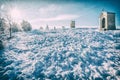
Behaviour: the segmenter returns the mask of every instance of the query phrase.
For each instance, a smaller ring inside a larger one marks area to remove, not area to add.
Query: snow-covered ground
[[[93,80],[111,80],[111,79],[115,80],[119,80],[120,78],[120,46],[119,42],[120,36],[120,32],[118,31],[110,31],[100,32],[96,29],[67,29],[65,30],[59,30],[43,31],[39,31],[35,30],[30,32],[24,33],[26,32],[21,32],[15,33],[13,38],[11,40],[10,39],[6,45],[4,50],[0,51],[0,80],[88,80],[86,79]]]

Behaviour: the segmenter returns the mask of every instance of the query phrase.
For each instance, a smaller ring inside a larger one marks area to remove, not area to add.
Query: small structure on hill
[[[73,28],[75,28],[75,21],[71,21],[70,27]]]
[[[65,26],[62,26],[62,29],[65,29]]]
[[[54,25],[54,30],[56,30],[56,27]]]
[[[40,30],[43,30],[43,27],[41,25]]]
[[[100,15],[99,22],[100,26],[100,30],[115,30],[116,29],[115,20],[115,13],[111,12],[102,11],[102,13]]]
[[[47,24],[46,26],[46,30],[49,30],[49,26]]]

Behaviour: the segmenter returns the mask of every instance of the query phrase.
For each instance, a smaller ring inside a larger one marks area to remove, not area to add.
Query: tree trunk
[[[10,30],[9,28],[10,35],[10,39],[12,36],[11,25],[11,23],[9,23],[10,25]]]

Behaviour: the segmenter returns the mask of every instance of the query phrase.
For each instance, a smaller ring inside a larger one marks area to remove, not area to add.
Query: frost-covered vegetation
[[[7,18],[0,17],[0,50],[3,49],[5,44],[3,44],[4,42],[5,40],[5,42],[9,39],[13,37],[12,34],[12,33],[17,32],[19,32],[24,31],[25,32],[33,30],[32,29],[32,28],[31,24],[27,21],[22,20],[24,21],[23,22],[22,21],[20,26],[18,23],[12,21],[11,19]],[[8,17],[8,16],[7,15],[7,17]]]
[[[112,31],[100,32],[95,29],[68,29],[64,30],[39,31],[35,30],[30,32],[19,32],[14,34],[15,37],[9,40],[8,44],[6,44],[5,49],[0,51],[0,79],[3,80],[44,80],[48,79],[53,80],[88,80],[86,79],[93,80],[119,80],[120,78],[120,46],[116,47],[119,42],[115,40],[120,38],[119,36],[117,36],[120,32],[118,31]]]

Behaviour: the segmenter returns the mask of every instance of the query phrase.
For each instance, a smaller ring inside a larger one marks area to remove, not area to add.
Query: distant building
[[[56,30],[56,27],[54,25],[54,30]]]
[[[65,29],[64,25],[63,27],[62,25],[62,29]]]
[[[49,30],[48,24],[46,27],[46,30]]]
[[[99,22],[100,26],[100,30],[115,30],[116,29],[115,20],[115,13],[111,12],[107,12],[103,11],[100,15]]]
[[[41,25],[40,30],[43,30],[43,27]]]
[[[75,21],[71,21],[70,27],[73,28],[75,28]]]

